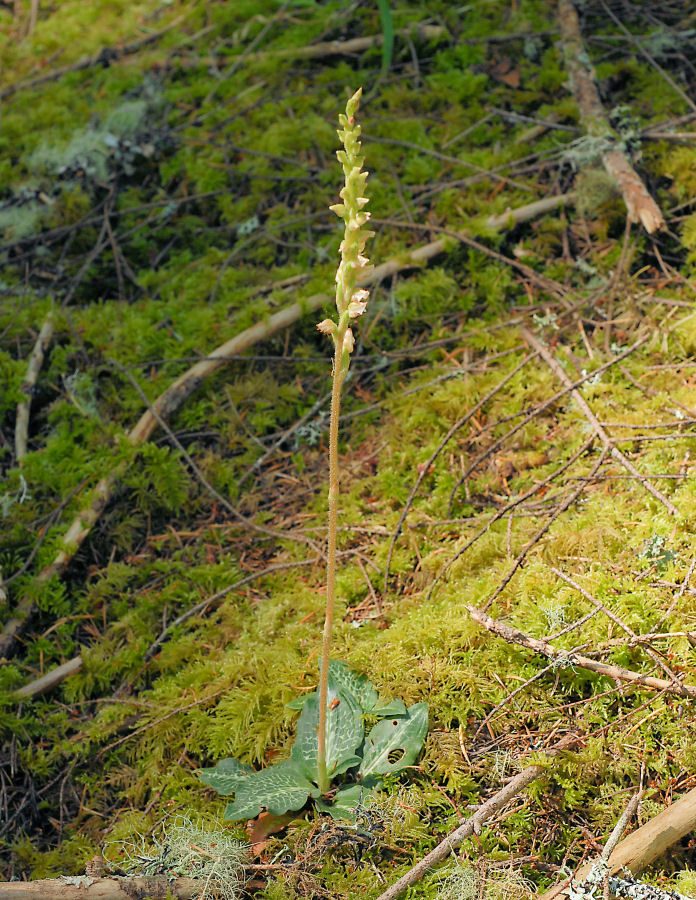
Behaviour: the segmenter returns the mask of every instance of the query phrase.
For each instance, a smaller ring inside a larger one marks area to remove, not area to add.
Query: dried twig
[[[608,862],[611,856],[618,844],[630,820],[638,808],[644,794],[644,790],[639,790],[630,800],[621,816],[614,827],[610,836],[606,843],[601,856],[602,860]]]
[[[135,737],[181,713],[185,712],[193,708],[204,704],[217,698],[227,691],[229,687],[225,687],[211,694],[193,701],[190,703],[177,708],[129,733],[118,739],[100,750],[96,757],[98,759],[108,752]]]
[[[397,219],[373,218],[371,224],[441,233],[445,237],[421,246],[407,254],[396,258],[376,268],[375,273],[380,271],[380,280],[406,268],[413,268],[445,252],[450,244],[449,238],[466,245],[517,270],[532,283],[553,296],[568,308],[569,304],[567,297],[569,290],[559,282],[537,272],[517,259],[505,256],[473,238],[466,231],[456,231],[436,225],[405,222]]]
[[[546,772],[546,766],[539,764],[529,766],[519,773],[491,798],[477,808],[476,812],[440,843],[410,870],[379,896],[376,900],[394,900],[409,887],[418,881],[435,865],[444,859],[466,839],[474,834],[480,834],[482,825],[509,802],[513,798],[538,778]],[[582,740],[579,735],[569,735],[550,748],[546,752],[552,755],[572,748]]]
[[[594,434],[567,460],[552,472],[498,511],[471,537],[458,549],[452,558],[448,561],[435,578],[430,593],[435,584],[442,578],[453,564],[485,533],[489,530],[492,525],[535,494],[565,471],[590,448],[595,439]],[[553,521],[564,510],[557,508],[553,514],[553,518],[544,525],[545,532]],[[528,544],[524,551],[525,556],[532,544]],[[534,541],[535,544],[543,534],[539,534]],[[576,498],[572,497],[570,503]],[[587,476],[588,480],[593,476]]]
[[[411,149],[422,155],[433,157],[456,167],[465,167],[473,170],[483,176],[507,185],[515,187],[529,192],[530,187],[522,182],[518,182],[508,176],[499,174],[493,170],[485,168],[473,162],[454,156],[448,155],[413,142],[391,137],[378,137],[373,135],[365,139],[365,143],[379,143]],[[552,203],[549,208],[547,199],[536,203],[546,204],[546,208],[541,208],[527,215],[530,218],[556,207],[557,203]],[[499,224],[506,224],[509,219],[505,219]],[[529,206],[520,209],[530,209]],[[525,214],[521,212],[522,220]]]
[[[272,537],[296,540],[306,543],[320,555],[321,551],[316,542],[309,538],[302,536],[296,536],[289,532],[284,532],[255,523],[242,513],[222,494],[214,488],[195,461],[187,451],[165,421],[149,402],[144,392],[132,374],[114,360],[109,360],[110,364],[127,378],[148,410],[154,417],[158,424],[181,455],[201,484],[221,506],[227,510],[233,517],[247,528]]]
[[[679,516],[679,511],[675,505],[656,488],[637,470],[633,464],[615,445],[592,411],[584,398],[577,389],[571,388],[572,382],[561,366],[539,339],[523,326],[520,331],[525,339],[541,356],[557,377],[570,389],[570,393],[597,435],[611,454],[629,473],[635,477],[652,496],[665,506],[672,515]]]
[[[629,41],[633,44],[649,63],[692,110],[696,113],[696,103],[659,64],[654,57],[648,52],[640,39],[629,31],[606,3],[602,0],[601,4],[608,16],[612,19]]]
[[[21,466],[27,451],[27,446],[31,397],[38,378],[47,348],[52,338],[55,327],[55,320],[52,310],[46,317],[42,325],[36,342],[30,357],[25,378],[21,385],[20,389],[25,398],[17,406],[15,433],[15,454],[17,463]]]
[[[624,150],[620,149],[618,137],[611,129],[603,108],[595,80],[581,36],[577,12],[571,0],[558,0],[558,17],[566,66],[575,98],[580,110],[582,122],[590,137],[604,141],[611,139],[611,145],[601,152],[602,161],[607,172],[616,182],[623,196],[630,221],[640,221],[649,234],[665,228],[665,221],[659,208],[642,181]]]
[[[560,399],[600,373],[605,371],[628,356],[638,347],[644,343],[647,338],[643,337],[638,340],[634,344],[593,372],[583,376],[549,398],[528,411],[519,422],[488,448],[481,453],[471,462],[452,488],[450,495],[449,508],[451,510],[457,490],[480,464],[494,453],[511,437],[528,423],[554,404]],[[515,415],[508,418],[515,418]]]
[[[633,639],[639,637],[634,630],[629,626],[616,614],[609,609],[588,591],[556,567],[552,566],[551,571],[577,591],[594,605],[596,609],[601,611],[624,631]],[[652,650],[649,646],[642,647],[650,657],[675,684],[680,684],[679,680],[672,670],[666,665],[656,652]]]
[[[491,215],[487,221],[488,226],[495,229],[504,227],[511,228],[544,214],[574,203],[577,195],[575,191],[571,191],[564,194],[544,198],[514,209],[507,208],[502,214]]]
[[[613,664],[608,664],[591,659],[573,651],[564,651],[558,650],[545,640],[534,638],[503,622],[492,618],[480,608],[465,604],[467,610],[472,618],[492,633],[501,637],[509,643],[517,644],[543,656],[548,659],[555,660],[559,666],[578,666],[605,677],[622,681],[640,688],[659,691],[696,699],[696,686],[673,682],[638,673]]]
[[[487,610],[509,583],[516,571],[520,568],[529,552],[541,539],[548,531],[557,518],[575,502],[583,491],[586,486],[583,482],[580,487],[571,492],[552,512],[548,518],[522,549],[514,561],[511,567],[484,605],[483,609]],[[591,480],[603,464],[606,454],[605,449],[597,459],[588,477]]]
[[[144,662],[148,662],[166,641],[173,630],[193,616],[207,611],[230,593],[256,580],[274,572],[299,567],[316,565],[318,560],[313,559],[273,564],[260,571],[255,572],[229,585],[190,608],[165,626],[158,637],[150,646],[144,656]]]

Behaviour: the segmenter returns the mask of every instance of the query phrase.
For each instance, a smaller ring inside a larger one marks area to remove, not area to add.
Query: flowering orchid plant
[[[337,157],[343,168],[345,183],[340,192],[341,202],[330,207],[345,223],[344,236],[339,249],[340,261],[336,274],[336,302],[338,322],[327,318],[317,325],[320,331],[332,337],[334,345],[333,380],[329,442],[329,470],[327,581],[327,594],[319,690],[318,772],[320,789],[325,792],[329,783],[326,767],[326,732],[329,656],[335,601],[336,544],[338,512],[339,478],[338,463],[338,428],[342,385],[347,374],[354,345],[354,335],[348,322],[364,313],[369,295],[368,291],[358,287],[358,281],[369,273],[369,261],[364,254],[366,241],[374,234],[364,227],[371,214],[363,209],[369,201],[364,195],[368,172],[361,170],[365,158],[361,155],[360,128],[355,119],[362,91],[360,87],[347,102],[345,115],[339,115],[339,123],[342,127],[337,132],[345,149],[337,151]]]
[[[384,776],[398,772],[414,764],[427,733],[428,703],[419,703],[407,708],[399,698],[384,702],[366,677],[352,671],[345,663],[329,659],[335,600],[336,550],[339,486],[338,455],[338,431],[341,391],[348,370],[355,341],[350,322],[365,312],[369,292],[359,286],[370,270],[364,248],[372,233],[364,227],[369,220],[364,193],[368,173],[362,170],[360,127],[354,120],[361,94],[359,89],[348,101],[345,115],[340,114],[338,134],[345,148],[336,153],[344,171],[345,183],[339,194],[343,202],[330,207],[345,223],[336,280],[336,304],[339,320],[325,319],[316,327],[332,337],[334,346],[333,379],[329,445],[329,497],[326,611],[322,644],[319,690],[288,704],[290,708],[301,710],[296,739],[289,758],[256,772],[236,759],[223,759],[213,768],[198,771],[200,779],[223,795],[236,795],[224,814],[227,819],[252,818],[265,808],[275,815],[302,808],[311,796],[319,809],[336,817],[354,817],[364,791],[378,789]],[[378,720],[367,734],[365,728],[365,716]],[[332,781],[347,776],[347,780],[330,792]]]

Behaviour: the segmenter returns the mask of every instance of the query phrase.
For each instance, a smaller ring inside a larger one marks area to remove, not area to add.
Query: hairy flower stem
[[[330,649],[336,594],[336,546],[339,492],[338,436],[341,389],[349,368],[354,339],[349,323],[351,319],[360,316],[365,310],[368,292],[357,287],[358,279],[366,274],[368,260],[363,254],[365,243],[372,233],[363,228],[370,214],[362,210],[368,200],[363,196],[367,175],[362,169],[363,158],[360,154],[360,127],[355,122],[353,115],[358,106],[362,90],[358,90],[348,101],[345,114],[338,117],[343,130],[337,131],[345,147],[336,154],[343,167],[346,184],[339,193],[344,202],[330,207],[345,223],[344,238],[340,246],[341,259],[336,275],[336,302],[338,322],[327,319],[317,325],[319,330],[332,337],[334,348],[333,377],[329,445],[328,546],[327,551],[327,590],[319,689],[319,715],[317,756],[318,784],[321,794],[326,793],[330,785],[330,774],[327,770],[326,753],[328,684]]]
[[[320,681],[318,745],[318,765],[319,787],[322,793],[327,792],[330,782],[326,767],[326,731],[329,657],[335,604],[336,548],[338,516],[339,482],[338,449],[338,433],[342,383],[341,368],[342,347],[337,346],[334,359],[329,440],[329,482],[328,507],[327,587],[325,618],[323,633]]]

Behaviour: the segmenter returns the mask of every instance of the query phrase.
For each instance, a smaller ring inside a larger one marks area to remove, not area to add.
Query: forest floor
[[[383,14],[372,0],[64,2],[30,15],[30,4],[0,4],[0,260],[0,618],[0,877],[9,881],[79,874],[102,851],[114,869],[151,874],[164,834],[182,822],[253,842],[239,895],[269,898],[375,898],[527,764],[546,760],[546,773],[409,891],[409,898],[525,896],[554,884],[600,848],[634,792],[645,789],[638,821],[645,822],[696,785],[696,535],[696,306],[696,16],[690,3],[589,0],[581,5],[582,64],[592,62],[607,122],[589,128],[571,88],[556,4],[542,0],[458,4],[404,0]],[[226,801],[203,785],[195,772],[230,756],[259,768],[288,756],[298,715],[285,704],[316,687],[324,603],[330,346],[315,324],[331,313],[340,228],[331,211],[341,184],[336,123],[347,96],[363,85],[360,113],[374,235],[366,250],[378,271],[360,324],[342,408],[339,599],[332,654],[369,678],[383,697],[429,704],[428,738],[416,765],[385,783],[357,845],[350,832],[309,807],[290,822],[221,823]],[[651,234],[631,217],[605,162],[615,148],[631,160],[666,223]],[[693,892],[693,841],[675,842],[643,876],[656,884]],[[552,759],[541,752],[569,734],[577,745]],[[210,354],[235,336],[243,336],[217,364]]]

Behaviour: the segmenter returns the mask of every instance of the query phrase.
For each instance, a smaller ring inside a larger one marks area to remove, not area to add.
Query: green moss
[[[577,178],[583,222],[573,209],[492,235],[483,225],[489,215],[571,187],[572,176],[555,162],[570,136],[554,131],[530,146],[515,141],[530,125],[486,115],[492,106],[575,124],[578,114],[553,42],[550,6],[540,1],[454,12],[442,1],[427,9],[449,26],[454,39],[431,44],[396,42],[393,70],[379,83],[380,49],[346,59],[254,59],[230,69],[277,12],[277,3],[244,3],[164,8],[149,22],[150,7],[96,4],[86,17],[73,1],[43,11],[33,37],[3,50],[3,70],[23,79],[61,43],[61,64],[187,15],[181,24],[137,56],[75,73],[6,100],[0,146],[3,202],[27,189],[27,203],[4,206],[0,219],[7,241],[28,237],[17,249],[5,247],[0,301],[1,563],[8,585],[2,620],[25,595],[40,607],[20,655],[2,670],[2,735],[17,742],[19,771],[41,790],[68,769],[78,805],[65,807],[63,837],[26,819],[11,850],[15,875],[76,873],[108,834],[122,840],[147,831],[166,813],[186,808],[213,818],[222,806],[200,787],[193,771],[227,755],[266,765],[289,751],[296,717],[284,704],[314,687],[324,578],[322,564],[270,573],[227,594],[171,630],[152,660],[143,657],[161,631],[189,609],[268,565],[318,558],[303,538],[324,541],[326,418],[317,410],[250,479],[239,480],[328,390],[329,359],[310,319],[256,346],[203,384],[171,417],[170,425],[211,484],[256,523],[304,534],[278,541],[248,528],[213,499],[160,430],[145,447],[132,448],[124,436],[144,411],[143,399],[111,361],[125,366],[152,402],[191,364],[237,333],[299,299],[331,291],[339,235],[326,209],[337,189],[332,123],[346,89],[371,88],[362,120],[375,219],[404,217],[405,229],[376,224],[376,263],[441,235],[437,227],[470,229],[486,245],[566,285],[571,312],[505,263],[455,244],[430,265],[375,288],[345,401],[341,549],[352,552],[340,564],[336,655],[367,674],[385,695],[431,704],[430,734],[419,769],[384,795],[390,818],[382,839],[400,849],[370,856],[390,882],[457,824],[457,815],[439,787],[462,809],[488,795],[533,757],[528,743],[560,726],[599,733],[530,790],[527,802],[463,853],[531,854],[536,822],[548,814],[543,860],[560,864],[581,820],[601,841],[607,835],[637,778],[636,757],[645,752],[654,792],[645,814],[659,811],[671,781],[694,769],[694,720],[686,703],[625,690],[576,667],[546,669],[548,661],[482,631],[466,614],[465,603],[485,604],[526,544],[598,460],[598,443],[530,505],[484,527],[512,499],[550,475],[590,434],[567,395],[494,450],[519,415],[557,392],[561,384],[538,360],[522,369],[451,439],[422,483],[395,546],[386,593],[382,588],[391,535],[420,471],[452,426],[509,374],[527,352],[514,323],[531,303],[536,328],[573,379],[612,357],[604,348],[605,315],[613,316],[610,344],[626,347],[643,324],[651,340],[618,366],[581,391],[600,421],[641,427],[608,429],[642,473],[688,475],[694,439],[675,410],[696,406],[688,365],[696,347],[696,320],[688,308],[644,304],[657,276],[650,241],[630,246],[625,281],[609,281],[621,258],[624,209],[591,171]],[[554,576],[552,565],[569,573],[634,631],[691,629],[691,595],[674,596],[692,558],[693,478],[653,479],[684,514],[676,521],[612,460],[532,550],[490,612],[538,638],[590,613],[590,601]],[[273,50],[380,31],[373,5],[350,11],[337,3],[296,5],[270,26],[264,47]],[[683,110],[658,76],[623,47],[598,68],[614,100],[650,123]],[[13,427],[29,354],[52,300],[58,308],[56,333],[32,398],[30,452],[20,471],[12,457]],[[685,146],[651,142],[640,161],[664,203],[688,203],[694,193],[693,149]],[[63,577],[36,583],[100,478],[119,473],[112,500]],[[618,664],[646,672],[653,663],[641,647],[625,647],[619,627],[598,614],[556,642],[563,649],[586,645]],[[312,876],[329,897],[379,893],[374,873],[333,852],[315,857]],[[80,652],[84,668],[47,697],[16,706],[11,690]],[[158,151],[132,177],[103,155],[104,135],[157,143]],[[693,274],[696,232],[689,206],[668,259],[686,278]],[[305,852],[313,822],[300,822],[270,844],[268,854]],[[690,672],[692,650],[685,638],[671,637],[656,646],[677,672]],[[313,891],[289,873],[266,887],[263,897],[302,897]],[[94,157],[95,174],[58,183],[56,170],[83,155]],[[520,88],[506,86],[488,73],[502,55],[520,67]],[[642,552],[656,534],[675,556],[659,573]],[[113,236],[81,272],[103,229],[103,201],[111,189]],[[690,303],[689,291],[677,280],[656,290],[660,297]],[[397,27],[424,19],[412,0],[394,11]],[[47,787],[41,821],[60,818],[60,795]],[[442,885],[434,875],[413,889],[413,896],[436,897]],[[468,161],[516,181],[474,179]],[[600,38],[609,26],[587,10],[585,27]],[[429,590],[442,569],[479,530],[480,536]],[[83,279],[64,310],[60,306],[78,274]],[[81,223],[68,240],[50,231]],[[460,166],[425,151],[461,157]],[[465,486],[460,475],[480,456]]]

